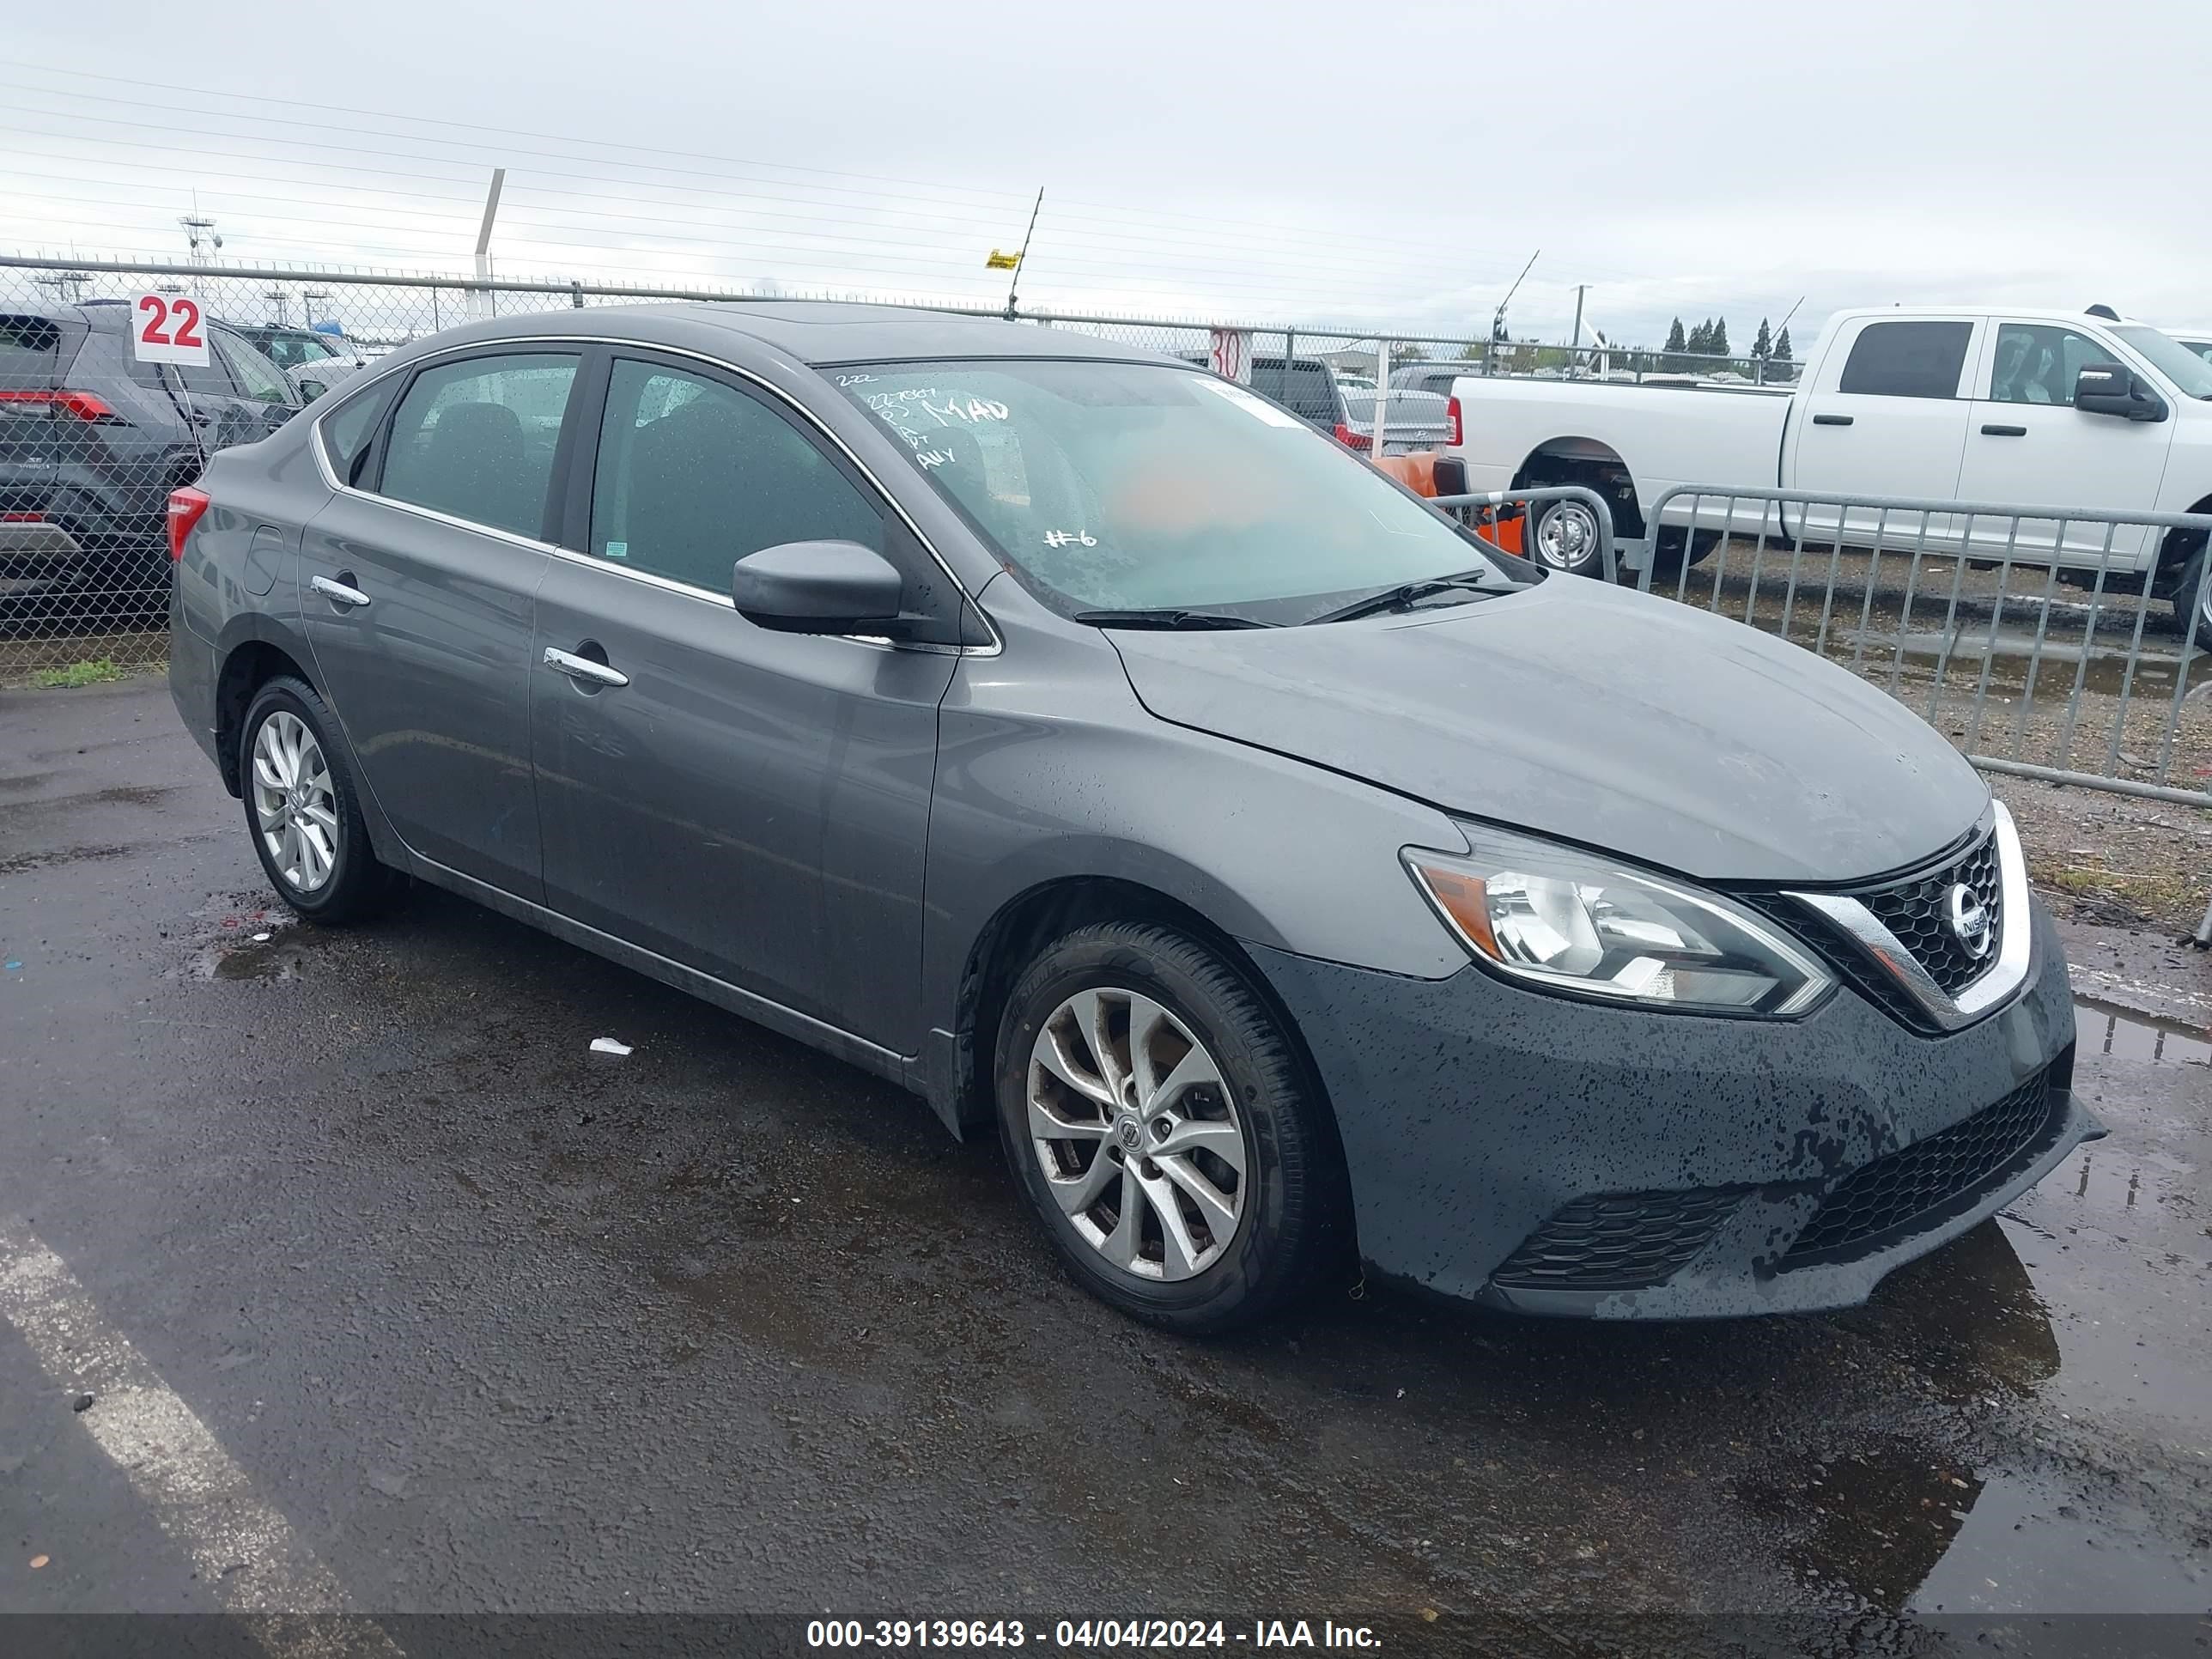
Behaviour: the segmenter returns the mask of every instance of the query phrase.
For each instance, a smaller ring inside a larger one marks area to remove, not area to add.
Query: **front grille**
[[[1510,1288],[1623,1291],[1646,1288],[1662,1283],[1695,1256],[1750,1188],[1739,1187],[1608,1194],[1582,1198],[1565,1206],[1538,1228],[1492,1276],[1493,1283]]]
[[[1785,1268],[1932,1226],[1982,1193],[2022,1161],[2023,1155],[2043,1140],[2060,1096],[2054,1096],[2047,1070],[1962,1122],[1861,1167],[1830,1192],[1782,1260]]]
[[[2003,924],[1996,838],[1993,832],[1966,854],[1948,866],[1894,885],[1855,894],[1911,954],[1947,995],[1955,996],[1995,963]],[[1953,887],[1964,883],[1984,908],[1989,920],[1988,948],[1978,957],[1971,954],[1960,942],[1951,923],[1948,903]]]

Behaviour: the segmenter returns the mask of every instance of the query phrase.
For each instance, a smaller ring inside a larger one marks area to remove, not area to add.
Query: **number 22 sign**
[[[204,366],[210,362],[210,347],[199,301],[188,296],[141,293],[131,297],[133,354],[137,361]]]

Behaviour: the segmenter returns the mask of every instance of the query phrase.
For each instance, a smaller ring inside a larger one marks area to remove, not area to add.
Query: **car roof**
[[[1080,358],[1191,366],[1171,356],[1060,328],[907,307],[845,302],[734,302],[645,304],[558,310],[509,317],[456,331],[452,337],[485,341],[542,334],[556,321],[562,332],[697,347],[702,330],[745,337],[810,367],[869,362],[989,357]]]

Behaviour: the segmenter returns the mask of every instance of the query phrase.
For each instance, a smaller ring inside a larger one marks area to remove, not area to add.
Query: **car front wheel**
[[[1323,1108],[1277,1017],[1220,954],[1182,933],[1152,923],[1112,922],[1082,927],[1045,947],[1012,991],[1000,1026],[994,1076],[1002,1141],[1017,1180],[1073,1275],[1101,1299],[1142,1320],[1188,1334],[1218,1331],[1261,1317],[1300,1291],[1325,1257],[1343,1208],[1341,1160]]]

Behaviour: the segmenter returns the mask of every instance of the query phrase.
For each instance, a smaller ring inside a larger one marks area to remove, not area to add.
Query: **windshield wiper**
[[[1510,586],[1494,586],[1490,584],[1494,573],[1487,569],[1477,569],[1402,584],[1371,593],[1309,619],[1307,625],[1334,623],[1409,607],[1422,599],[1447,592],[1465,591],[1487,594],[1514,591]]]
[[[1194,631],[1266,628],[1278,625],[1252,618],[1231,614],[1176,608],[1150,609],[1102,609],[1074,612],[1071,620],[1085,624],[1100,627]]]

